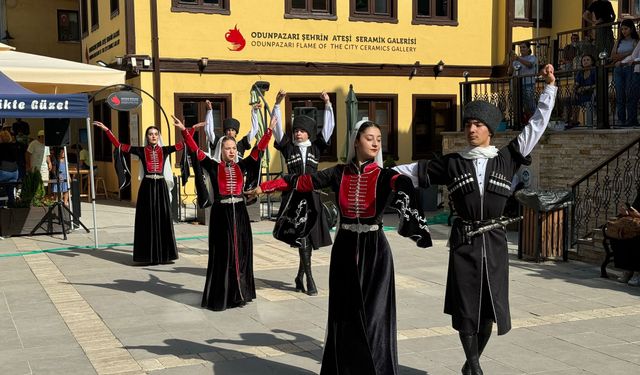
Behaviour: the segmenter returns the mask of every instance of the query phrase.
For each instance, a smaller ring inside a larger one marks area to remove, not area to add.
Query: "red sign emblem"
[[[246,42],[236,25],[234,28],[229,30],[225,35],[225,39],[232,45],[228,50],[235,51],[240,51],[246,46]]]

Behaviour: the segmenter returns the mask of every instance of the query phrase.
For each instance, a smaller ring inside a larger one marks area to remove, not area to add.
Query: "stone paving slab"
[[[107,247],[90,249],[94,237],[81,231],[72,232],[66,242],[57,236],[17,237],[0,242],[0,374],[311,374],[319,372],[326,321],[329,249],[322,249],[313,253],[314,275],[321,293],[313,297],[294,291],[293,282],[298,263],[297,252],[271,238],[272,222],[253,222],[257,299],[243,308],[216,313],[199,307],[208,254],[205,226],[179,223],[175,226],[181,257],[175,264],[150,267],[131,267],[131,247],[134,210],[130,207],[98,205],[99,239]],[[577,262],[538,264],[517,260],[513,248],[510,274],[513,329],[508,335],[492,338],[481,360],[486,374],[640,374],[640,289],[599,278],[598,267]],[[446,246],[447,226],[436,225],[432,227],[435,247],[420,250],[391,230],[386,234],[393,249],[396,274],[400,374],[459,374],[464,358],[456,333],[450,326],[449,317],[442,312],[448,250]],[[86,204],[82,212],[91,212]]]

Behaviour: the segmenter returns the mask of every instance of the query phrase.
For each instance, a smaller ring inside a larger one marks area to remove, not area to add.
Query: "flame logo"
[[[111,98],[111,102],[116,105],[120,105],[121,103],[120,99],[116,96],[114,96]]]
[[[225,39],[233,46],[227,49],[234,51],[240,51],[246,46],[246,42],[236,25],[234,28],[229,30],[225,35]]]

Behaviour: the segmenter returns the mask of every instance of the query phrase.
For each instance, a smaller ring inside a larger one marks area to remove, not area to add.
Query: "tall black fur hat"
[[[304,115],[295,116],[293,121],[292,130],[301,129],[307,132],[309,136],[309,140],[312,141],[315,139],[317,131],[317,126],[316,121],[312,118],[308,116]]]
[[[502,112],[494,105],[486,101],[476,100],[466,104],[464,108],[463,119],[463,123],[471,119],[477,120],[485,124],[489,128],[492,135],[494,134],[503,117]]]
[[[228,118],[224,120],[223,121],[222,125],[223,127],[223,131],[225,131],[228,129],[232,129],[236,131],[236,134],[239,130],[240,124],[238,120],[234,118]]]

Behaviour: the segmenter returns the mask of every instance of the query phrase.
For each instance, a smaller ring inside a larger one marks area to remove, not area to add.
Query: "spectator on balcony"
[[[574,79],[574,93],[569,111],[570,115],[569,116],[567,128],[571,128],[579,125],[580,123],[577,119],[580,107],[585,109],[586,125],[591,126],[593,125],[593,97],[595,90],[596,83],[595,58],[591,55],[584,55],[581,59],[581,70],[578,71]]]
[[[511,51],[511,63],[508,69],[508,74],[511,75],[525,76],[522,80],[522,100],[525,114],[527,118],[532,114],[536,106],[534,94],[535,86],[535,76],[538,70],[537,66],[538,62],[536,56],[532,54],[530,42],[523,42],[519,44],[520,56]]]
[[[609,0],[594,0],[583,14],[583,19],[595,26],[607,24],[615,21],[615,13]],[[603,26],[596,28],[596,42],[597,54],[604,51],[608,53],[611,51],[614,41],[613,33],[610,26]]]
[[[626,126],[638,126],[637,113],[638,100],[640,99],[640,43],[637,43],[632,53],[619,62],[621,65],[632,64],[633,72],[631,76],[631,82],[628,91],[627,105],[633,108],[637,112],[631,113],[627,113],[627,119]]]
[[[629,19],[624,19],[620,25],[618,38],[610,54],[612,63],[615,63],[614,74],[615,95],[616,105],[617,124],[623,126],[635,126],[637,123],[637,99],[633,101],[635,95],[630,92],[634,88],[632,83],[633,75],[633,66],[622,64],[622,60],[631,54],[637,45],[640,38],[633,21]]]
[[[578,47],[580,40],[578,33],[571,33],[571,43],[566,45],[563,49],[562,59],[561,66],[562,70],[571,70],[575,69],[578,65]]]

